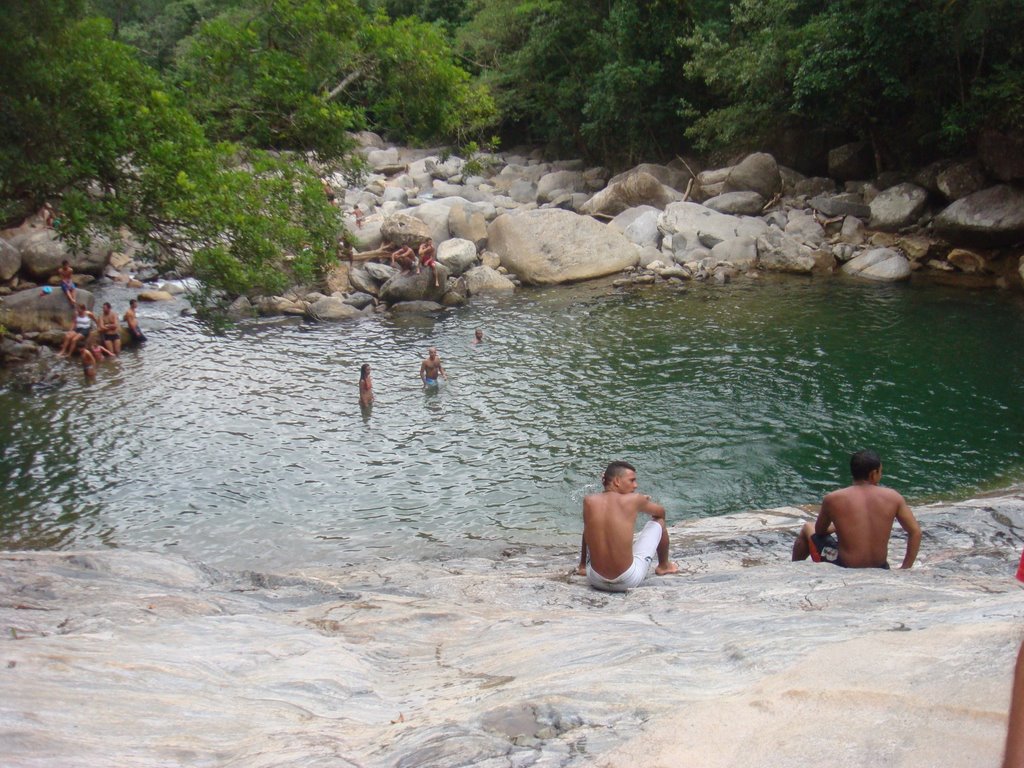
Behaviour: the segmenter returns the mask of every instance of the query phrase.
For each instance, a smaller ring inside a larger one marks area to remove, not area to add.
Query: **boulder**
[[[839,236],[841,241],[855,245],[860,245],[864,243],[866,238],[865,231],[865,224],[861,219],[855,216],[845,216],[843,220]]]
[[[372,262],[369,262],[361,267],[356,267],[350,270],[349,275],[349,282],[352,288],[358,291],[370,294],[375,296],[379,294],[379,286],[370,273],[365,267]]]
[[[749,155],[731,169],[725,180],[723,187],[723,193],[752,191],[760,194],[766,201],[782,191],[782,181],[780,172],[774,157],[766,153],[760,152]]]
[[[659,248],[662,240],[662,235],[657,223],[661,212],[654,207],[644,207],[630,210],[642,210],[643,212],[638,216],[622,231],[627,240],[643,248],[648,247]]]
[[[389,264],[369,261],[362,266],[364,270],[375,283],[382,284],[399,273],[399,269]]]
[[[1024,180],[1024,136],[1017,134],[1008,134],[991,130],[981,131],[978,141],[978,156],[984,167],[993,178],[1005,182]]]
[[[527,203],[534,202],[537,198],[537,184],[526,179],[519,179],[512,183],[507,190],[508,196],[518,203]]]
[[[844,193],[839,195],[820,195],[809,200],[808,205],[813,209],[828,217],[854,216],[864,220],[871,219],[871,210],[869,206],[863,203],[860,195],[855,193]]]
[[[366,159],[369,166],[376,171],[381,171],[389,169],[399,164],[399,154],[398,149],[393,147],[386,149],[372,149],[366,153]]]
[[[978,253],[966,249],[958,248],[950,251],[946,257],[946,261],[954,266],[963,273],[972,274],[982,273],[988,271],[987,263],[985,257]]]
[[[451,275],[456,276],[461,275],[478,262],[476,246],[471,241],[459,238],[453,238],[442,243],[437,249],[436,259],[446,267]]]
[[[614,216],[632,207],[647,205],[663,210],[667,204],[683,199],[681,193],[659,181],[651,174],[638,171],[612,184],[596,194],[580,207],[580,212],[587,215],[600,214]]]
[[[101,275],[109,260],[113,248],[108,238],[94,233],[86,250],[72,252],[64,241],[60,240],[53,229],[27,229],[9,238],[9,243],[21,253],[22,267],[35,279],[44,279],[56,273],[63,260],[67,259],[75,272],[89,274],[97,276]]]
[[[447,268],[441,263],[432,268],[424,268],[418,273],[399,273],[391,277],[380,287],[380,298],[389,305],[401,302],[416,302],[421,301],[440,302],[446,291],[447,278],[449,274]]]
[[[997,185],[956,201],[945,209],[934,219],[933,226],[936,231],[951,242],[957,244],[998,247],[1024,241],[1024,190],[1010,185]]]
[[[342,299],[345,303],[361,310],[376,304],[376,300],[374,296],[370,294],[362,292],[355,292],[346,296]]]
[[[407,212],[421,222],[426,229],[427,236],[433,240],[435,248],[450,237],[449,220],[451,207],[464,198],[450,198],[445,201],[433,201],[411,208]],[[423,241],[422,239],[413,244],[409,244],[414,248]]]
[[[338,297],[328,296],[320,299],[309,306],[306,314],[314,320],[331,321],[355,318],[363,315],[361,309]]]
[[[544,209],[498,216],[488,228],[489,248],[500,256],[502,266],[517,275],[523,282],[533,284],[552,284],[590,279],[615,273],[636,263],[636,249],[622,234],[591,218],[558,209]]]
[[[496,270],[483,265],[470,268],[464,275],[467,291],[470,296],[485,294],[513,293],[515,289],[514,283]]]
[[[608,186],[621,182],[631,176],[642,173],[653,176],[658,182],[684,194],[694,175],[688,170],[650,163],[642,163],[629,170],[615,176],[608,180]]]
[[[338,293],[343,294],[348,292],[351,288],[349,277],[352,267],[351,263],[345,262],[336,265],[329,270],[325,277],[325,284],[329,294],[333,294]]]
[[[74,311],[66,296],[58,289],[50,289],[48,293],[38,288],[33,288],[16,292],[5,298],[0,306],[0,323],[10,331],[24,333],[49,330],[55,328],[69,329],[73,323]],[[77,301],[92,311],[94,304],[94,297],[85,289],[79,288],[77,292]]]
[[[459,203],[450,207],[448,224],[451,237],[471,241],[477,251],[484,249],[487,242],[487,219],[483,212],[468,204]]]
[[[755,267],[758,259],[757,241],[748,235],[720,242],[711,249],[712,264],[726,263],[744,272]]]
[[[732,192],[725,192],[708,199],[703,203],[706,207],[721,213],[732,215],[743,215],[756,216],[761,214],[766,202],[765,198],[759,193],[752,191],[736,191]]]
[[[394,202],[398,203],[403,207],[407,206],[409,201],[409,197],[407,189],[397,186],[389,186],[385,188],[382,198],[384,202]]]
[[[828,174],[831,178],[844,181],[868,178],[873,175],[873,160],[870,147],[866,142],[855,142],[836,147],[828,152]]]
[[[814,270],[818,263],[812,249],[777,229],[771,228],[759,235],[756,240],[759,267],[769,271],[802,274],[809,274]]]
[[[388,307],[392,312],[402,314],[429,314],[442,312],[446,309],[442,304],[434,301],[418,300],[399,301]]]
[[[972,194],[985,188],[987,180],[982,164],[976,159],[951,164],[937,174],[935,182],[940,193],[948,200],[952,202]]]
[[[847,274],[875,281],[899,281],[909,279],[911,275],[910,265],[906,258],[896,250],[888,248],[876,248],[865,252],[853,258],[842,266],[842,271]]]
[[[787,222],[783,230],[786,234],[804,244],[815,248],[821,245],[825,237],[824,230],[815,217],[799,210],[795,210],[790,212]]]
[[[888,188],[871,201],[871,213],[870,226],[887,231],[894,231],[918,222],[928,203],[928,191],[918,185],[905,182]]]
[[[397,246],[408,246],[415,248],[428,238],[432,237],[432,230],[420,217],[412,215],[419,207],[408,212],[392,214],[385,218],[381,225],[380,230],[383,239]],[[445,209],[445,217],[447,220],[447,209]]]
[[[0,281],[9,281],[19,272],[21,265],[21,253],[5,239],[0,239]]]
[[[768,230],[768,225],[758,218],[732,216],[716,212],[698,203],[681,202],[669,205],[659,218],[659,228],[663,234],[672,236],[672,250],[677,255],[701,246],[711,248],[719,242],[742,236],[756,237]]]
[[[548,203],[560,194],[567,192],[587,192],[587,183],[582,172],[576,171],[563,170],[551,172],[545,175],[538,181],[536,199],[539,204]]]
[[[792,187],[792,195],[811,198],[821,195],[833,195],[836,191],[836,184],[833,179],[826,177],[809,177],[799,181]]]
[[[156,302],[173,300],[174,296],[169,292],[165,291],[148,289],[146,290],[139,291],[136,297],[139,301],[148,302]]]

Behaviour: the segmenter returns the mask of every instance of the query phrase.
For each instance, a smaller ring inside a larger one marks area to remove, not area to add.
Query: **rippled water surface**
[[[331,324],[267,321],[214,337],[181,311],[185,303],[144,306],[140,313],[151,342],[101,366],[96,384],[85,384],[76,364],[58,363],[64,381],[30,389],[8,380],[0,389],[0,420],[4,437],[1,459],[0,547],[92,547],[104,545],[173,550],[224,567],[279,568],[440,557],[457,552],[493,555],[505,548],[543,542],[569,547],[579,540],[579,502],[611,459],[626,458],[638,466],[642,489],[666,505],[671,519],[809,502],[846,481],[848,452],[871,445],[883,454],[886,482],[914,500],[963,495],[1024,480],[1024,309],[1020,297],[926,287],[865,285],[839,280],[790,279],[623,293],[604,283],[528,291],[501,301],[479,301],[440,318],[375,316],[362,322]],[[419,360],[436,344],[451,378],[438,392],[423,392],[418,379]],[[368,415],[358,408],[357,372],[364,361],[373,366],[377,402]],[[112,291],[105,296],[121,308],[129,295]],[[475,327],[485,329],[484,345],[471,344]]]

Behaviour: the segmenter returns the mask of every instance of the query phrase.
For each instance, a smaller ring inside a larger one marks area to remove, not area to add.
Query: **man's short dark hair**
[[[852,476],[854,480],[867,480],[872,471],[880,468],[882,463],[879,454],[872,450],[862,450],[852,454],[850,458],[850,468]]]
[[[612,461],[607,467],[602,476],[602,483],[606,486],[617,477],[623,474],[627,471],[636,471],[635,467],[629,463],[624,461]]]

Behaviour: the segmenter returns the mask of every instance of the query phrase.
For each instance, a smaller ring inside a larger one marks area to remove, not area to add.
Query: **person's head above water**
[[[477,328],[475,331],[475,337],[477,341],[482,341],[483,339],[484,334],[482,328]]]
[[[360,380],[365,380],[370,374],[371,369],[369,364],[363,364],[361,367]]]
[[[872,450],[862,450],[852,454],[850,458],[850,468],[852,476],[855,481],[863,481],[868,480],[872,472],[881,468],[882,464],[879,454]]]
[[[602,485],[606,488],[613,483],[615,479],[629,472],[636,472],[635,467],[629,463],[624,461],[613,461],[606,468],[602,476]]]

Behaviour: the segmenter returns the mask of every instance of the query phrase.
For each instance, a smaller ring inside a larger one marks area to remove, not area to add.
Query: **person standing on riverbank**
[[[921,528],[903,497],[897,491],[879,486],[882,474],[882,462],[877,452],[866,450],[853,453],[849,462],[854,484],[825,496],[815,523],[804,524],[793,546],[792,561],[805,560],[809,556],[816,562],[826,561],[847,568],[888,568],[888,545],[894,521],[899,523],[908,536],[905,555],[901,569],[911,568],[917,556],[921,540]]]
[[[365,409],[371,407],[374,401],[374,395],[372,386],[371,369],[370,364],[363,364],[361,368],[359,384],[359,396],[360,406]]]
[[[669,538],[665,521],[665,509],[645,495],[637,493],[636,469],[625,461],[613,461],[606,469],[602,477],[604,492],[587,495],[583,501],[584,526],[578,574],[586,575],[589,584],[600,591],[623,592],[645,582],[652,563],[657,559],[656,575],[678,573],[678,565],[669,559]],[[637,516],[642,512],[651,517],[634,541],[633,533]]]
[[[424,388],[437,386],[439,377],[443,377],[447,382],[448,378],[440,358],[435,347],[428,348],[428,357],[421,362],[420,371],[420,377]]]

